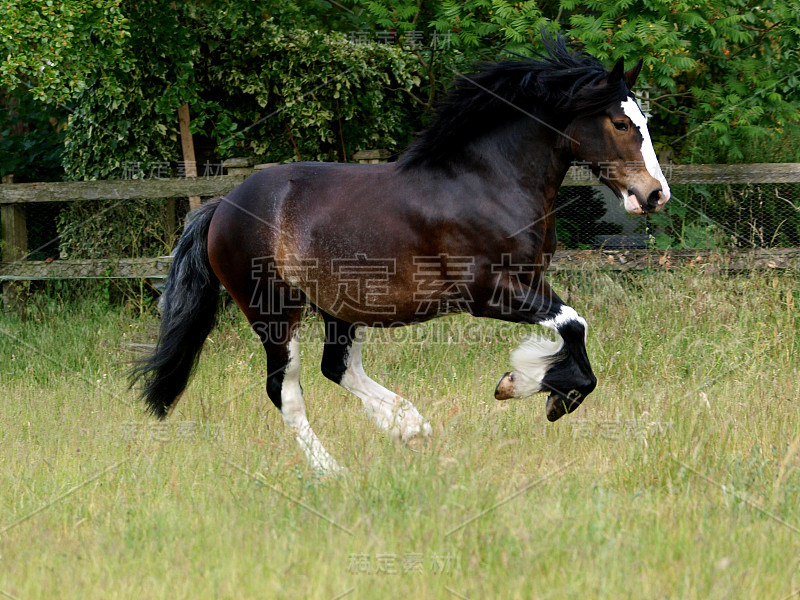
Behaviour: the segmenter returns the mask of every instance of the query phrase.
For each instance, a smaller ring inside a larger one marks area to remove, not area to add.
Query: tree
[[[11,89],[25,87],[36,100],[49,104],[68,103],[74,95],[96,71],[112,64],[124,69],[131,66],[124,51],[128,30],[128,22],[122,12],[120,0],[43,0],[5,0],[0,8],[0,40],[3,50],[0,66],[0,84]]]
[[[529,55],[539,48],[540,30],[562,31],[576,44],[610,65],[620,57],[632,62],[642,57],[645,63],[640,83],[649,86],[654,118],[651,129],[663,149],[668,143],[676,155],[686,160],[721,161],[772,160],[800,153],[800,140],[795,136],[790,148],[786,147],[785,133],[800,128],[800,30],[800,11],[791,3],[779,0],[713,0],[700,4],[683,0],[549,0],[514,2],[503,0],[441,0],[425,3],[412,0],[352,0],[350,5],[361,11],[368,26],[397,31],[401,37],[414,29],[448,34],[451,47],[470,59],[509,59],[509,51]],[[430,80],[451,78],[446,67],[428,75]],[[430,47],[415,51],[430,55]]]

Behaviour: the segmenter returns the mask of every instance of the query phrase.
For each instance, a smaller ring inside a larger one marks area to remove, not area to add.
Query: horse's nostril
[[[656,206],[658,203],[662,193],[662,188],[659,187],[650,193],[647,200],[648,205],[652,206]]]

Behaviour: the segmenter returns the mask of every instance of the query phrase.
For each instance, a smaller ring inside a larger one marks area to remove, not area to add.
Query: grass
[[[319,374],[321,324],[310,319],[302,347],[304,389],[311,423],[328,450],[350,470],[345,477],[319,480],[305,465],[304,456],[264,394],[265,359],[241,316],[228,310],[206,344],[196,376],[165,427],[147,420],[123,376],[136,346],[154,340],[157,318],[90,304],[65,306],[43,301],[24,318],[0,316],[0,596],[15,598],[449,598],[783,598],[800,588],[800,429],[798,355],[800,351],[800,298],[797,274],[710,277],[692,269],[670,274],[553,276],[553,285],[589,321],[589,354],[601,383],[579,411],[552,425],[545,420],[543,396],[499,403],[491,393],[525,327],[457,316],[407,329],[414,339],[392,342],[403,330],[377,333],[365,349],[366,370],[377,380],[411,400],[435,427],[435,441],[428,452],[414,453],[391,442],[368,421],[357,400]]]

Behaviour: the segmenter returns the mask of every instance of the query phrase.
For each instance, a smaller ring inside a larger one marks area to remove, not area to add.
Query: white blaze
[[[670,189],[661,169],[651,140],[647,126],[647,120],[633,97],[629,97],[621,103],[621,108],[639,130],[642,137],[641,151],[645,164],[645,166],[650,175],[661,183],[662,191],[666,202],[670,197]]]

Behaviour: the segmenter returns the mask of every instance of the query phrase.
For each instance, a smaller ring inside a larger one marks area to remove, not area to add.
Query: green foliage
[[[128,52],[136,68],[108,68],[89,82],[76,98],[78,107],[71,119],[65,150],[66,173],[75,178],[102,178],[120,176],[126,162],[179,161],[176,112],[183,102],[190,102],[193,130],[206,136],[213,143],[217,158],[251,155],[268,162],[295,160],[341,160],[360,149],[381,147],[399,150],[408,140],[416,121],[404,91],[410,91],[420,83],[416,59],[392,47],[377,44],[353,45],[342,34],[282,29],[271,18],[243,1],[221,14],[198,5],[174,5],[168,2],[153,2],[129,7],[137,16],[131,19]]]
[[[80,89],[93,74],[111,64],[123,69],[131,65],[124,51],[128,23],[123,13],[120,0],[5,0],[0,6],[0,42],[3,54],[0,63],[0,84],[9,88],[26,87],[37,100],[47,103],[67,103],[75,90]]]
[[[194,125],[216,141],[217,152],[222,156],[254,155],[267,161],[308,160],[345,160],[361,149],[384,148],[401,151],[413,133],[416,116],[404,91],[411,91],[421,82],[416,59],[391,46],[376,44],[352,44],[341,34],[279,29],[275,24],[251,21],[249,16],[238,30],[241,36],[231,39],[232,29],[213,29],[207,39],[209,46],[198,65],[205,80],[198,104],[200,108]],[[235,101],[219,102],[209,90],[226,90]]]
[[[701,6],[681,0],[562,0],[556,1],[458,0],[362,0],[295,2],[228,0],[224,3],[105,0],[31,3],[14,0],[0,9],[0,35],[7,53],[0,65],[0,81],[8,86],[31,86],[34,94],[51,102],[77,101],[66,167],[74,177],[106,177],[133,153],[155,161],[175,156],[174,111],[182,102],[190,102],[197,129],[208,135],[224,157],[250,150],[270,160],[309,158],[342,159],[342,136],[347,152],[376,143],[398,149],[453,76],[452,72],[477,59],[498,59],[507,50],[529,54],[539,48],[539,30],[560,31],[603,61],[645,59],[641,83],[650,87],[654,117],[651,127],[659,149],[670,143],[676,158],[685,161],[770,160],[773,155],[800,154],[797,138],[787,146],[786,134],[797,127],[800,99],[793,91],[799,87],[800,18],[794,6],[779,0],[714,0]],[[397,47],[349,44],[345,35],[356,30],[396,32]],[[309,90],[337,75],[333,96],[326,87],[309,94]],[[252,123],[278,110],[268,124],[244,131]],[[418,105],[400,108],[404,94]],[[365,121],[372,126],[367,136],[362,126]],[[282,154],[266,146],[283,146]],[[422,32],[422,44],[411,32]]]
[[[238,156],[254,156],[265,163],[298,160],[344,160],[358,150],[378,147],[399,150],[407,143],[416,122],[404,89],[410,91],[420,82],[415,59],[394,48],[380,44],[353,45],[341,34],[284,29],[250,3],[237,3],[223,14],[202,5],[174,5],[169,2],[122,5],[131,16],[127,51],[134,68],[108,66],[76,94],[76,109],[70,118],[63,158],[68,177],[76,179],[120,178],[130,164],[140,167],[139,177],[148,177],[154,166],[181,160],[176,111],[185,101],[190,103],[193,131],[212,142],[216,159]],[[89,257],[158,255],[169,251],[158,204],[108,203],[72,205],[60,215],[62,256]],[[92,219],[98,210],[105,210],[103,219]]]
[[[770,160],[777,146],[786,147],[785,133],[800,123],[800,96],[796,92],[800,84],[800,15],[795,4],[778,0],[714,0],[700,5],[682,0],[576,0],[509,2],[505,0],[438,0],[414,12],[415,3],[404,0],[352,0],[373,27],[394,28],[399,31],[432,28],[441,33],[449,32],[453,48],[471,58],[502,58],[504,49],[529,54],[540,47],[539,30],[562,31],[574,42],[609,65],[621,57],[629,64],[643,57],[645,65],[638,84],[649,86],[653,119],[650,126],[658,150],[670,143],[676,157],[689,161],[724,162]],[[796,137],[789,143],[795,160],[800,156],[800,139]]]
[[[63,128],[65,121],[64,111],[56,107],[48,106],[34,99],[33,95],[17,90],[16,94],[0,95],[0,104],[6,104],[8,110],[0,112],[0,176],[14,174],[15,182],[59,180],[63,174],[61,159],[64,135]]]

